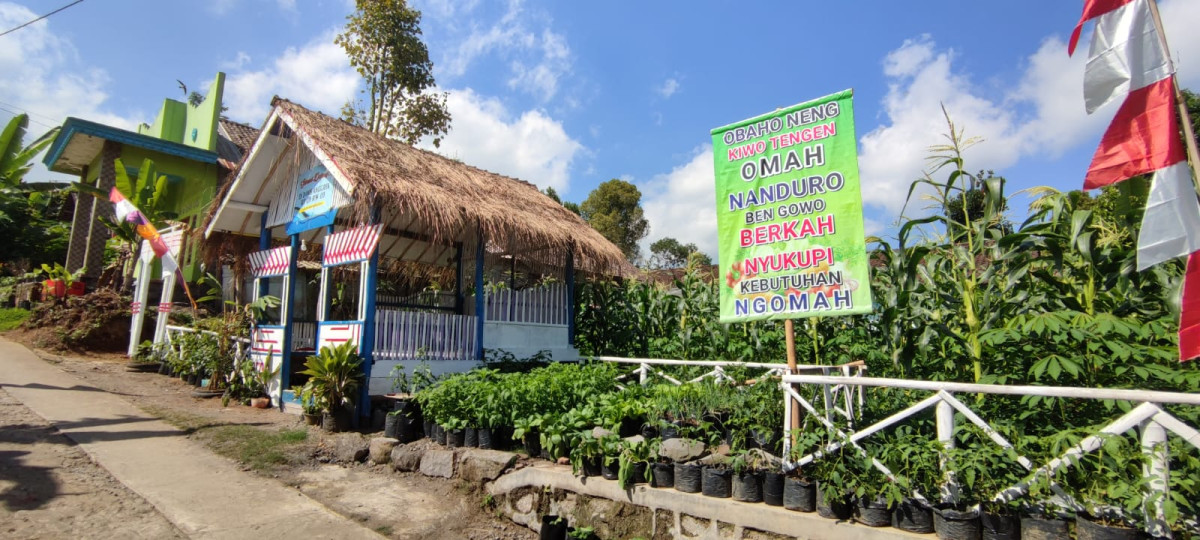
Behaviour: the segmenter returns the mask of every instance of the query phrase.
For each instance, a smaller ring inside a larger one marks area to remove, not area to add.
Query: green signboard
[[[720,321],[727,322],[868,313],[872,308],[862,212],[851,89],[713,130],[721,282],[720,295]]]

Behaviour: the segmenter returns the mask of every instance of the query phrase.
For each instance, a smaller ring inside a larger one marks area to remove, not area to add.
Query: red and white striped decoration
[[[260,251],[249,254],[252,275],[256,278],[260,278],[283,275],[287,274],[288,269],[291,257],[291,246],[283,246],[267,250]]]
[[[362,339],[362,323],[356,322],[338,322],[336,323],[321,323],[318,334],[318,350],[327,346],[336,346],[349,341],[356,344],[356,349],[361,353]]]
[[[325,242],[323,254],[323,266],[333,266],[365,260],[371,256],[376,248],[380,238],[381,224],[366,225],[336,233],[328,236]]]
[[[131,303],[131,314],[136,315],[140,313],[142,305],[141,302],[136,301]]]
[[[259,327],[255,329],[252,339],[251,352],[253,353],[268,354],[272,352],[278,353],[283,350],[282,344],[283,332],[283,328],[269,328]]]
[[[166,314],[172,311],[173,303],[160,303],[158,306],[158,313],[162,314]]]

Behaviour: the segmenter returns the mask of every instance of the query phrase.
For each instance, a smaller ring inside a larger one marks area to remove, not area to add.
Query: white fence
[[[177,338],[184,333],[199,333],[219,338],[218,334],[214,332],[206,330],[198,330],[186,327],[167,325],[165,335],[166,346],[169,350],[182,356],[185,352],[183,341]],[[239,365],[249,350],[250,340],[245,338],[237,337],[230,337],[234,347],[234,366]]]
[[[374,354],[377,359],[386,360],[474,360],[476,348],[476,320],[475,316],[387,309],[378,309],[376,313]]]
[[[1139,404],[1059,456],[1040,466],[1023,456],[1017,462],[1030,473],[1024,480],[995,494],[990,500],[1012,501],[1028,495],[1030,484],[1040,476],[1048,478],[1061,469],[1072,466],[1076,458],[1099,449],[1108,436],[1121,436],[1135,428],[1140,428],[1141,446],[1149,464],[1144,471],[1150,491],[1156,492],[1148,499],[1146,531],[1156,537],[1170,537],[1162,503],[1170,487],[1167,435],[1171,432],[1200,450],[1200,432],[1162,409],[1160,403],[1200,405],[1200,394],[1117,389],[977,384],[861,377],[851,378],[810,375],[784,375],[781,383],[789,399],[784,399],[784,419],[791,418],[793,404],[797,403],[828,428],[837,432],[842,442],[835,442],[794,462],[785,462],[786,469],[807,464],[848,444],[864,452],[859,442],[930,408],[935,408],[937,438],[944,448],[953,448],[956,413],[980,428],[993,443],[1005,448],[1013,448],[1012,444],[954,394],[992,394],[1098,400],[1122,400]],[[933,395],[872,425],[856,431],[836,425],[828,409],[821,411],[792,388],[793,384],[845,387],[851,385],[931,391]],[[1056,486],[1052,486],[1059,505],[1078,511],[1083,507]],[[790,439],[785,419],[784,456],[789,456]],[[874,459],[874,466],[887,476],[893,476],[885,464]],[[943,498],[955,499],[955,489],[943,489]],[[923,498],[923,494],[913,493],[916,498]]]
[[[490,322],[506,322],[560,325],[567,325],[567,311],[566,286],[560,282],[537,287],[519,290],[503,289],[487,293],[485,301],[486,320]],[[468,308],[473,310],[474,304],[473,298],[469,298],[467,304]]]
[[[745,368],[765,371],[752,382],[757,383],[767,378],[785,375],[789,370],[787,364],[726,361],[712,361],[632,358],[597,356],[594,360],[639,365],[632,374],[621,376],[619,381],[637,375],[639,384],[645,385],[654,376],[678,386],[685,383],[662,371],[661,366],[688,366],[711,367],[711,370],[686,382],[694,383],[710,378],[720,382],[742,383],[751,381],[735,381],[727,372],[727,368]],[[862,386],[850,384],[834,383],[821,387],[819,396],[810,396],[812,400],[820,399],[828,413],[840,415],[848,424],[853,425],[856,409],[862,407]],[[857,361],[834,366],[816,365],[796,365],[796,372],[814,372],[837,380],[863,376],[866,370],[865,362]]]

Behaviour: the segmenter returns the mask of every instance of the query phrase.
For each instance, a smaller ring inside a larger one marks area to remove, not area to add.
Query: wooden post
[[[1179,114],[1183,124],[1181,128],[1183,132],[1188,158],[1192,172],[1193,185],[1200,196],[1200,175],[1197,171],[1198,162],[1200,162],[1200,154],[1184,96],[1179,85],[1172,62],[1170,72]],[[1165,32],[1156,1],[1150,0],[1149,5],[1160,41],[1168,62],[1171,62],[1171,52],[1167,42]]]
[[[475,272],[474,274],[476,323],[474,360],[479,361],[484,360],[484,351],[483,344],[486,313],[484,278],[484,260],[486,253],[484,231],[480,225],[478,232],[475,259]]]
[[[794,333],[794,323],[792,319],[785,319],[785,332],[786,354],[788,369],[790,374],[794,375],[798,374],[797,369]],[[790,439],[794,442],[799,434],[798,431],[800,427],[800,408],[798,403],[792,403],[789,428],[791,435]],[[794,401],[791,397],[785,396],[786,399]]]

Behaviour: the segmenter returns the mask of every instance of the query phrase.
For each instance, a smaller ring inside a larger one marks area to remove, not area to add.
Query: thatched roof
[[[372,204],[384,210],[385,239],[380,242],[381,254],[389,257],[386,234],[399,238],[422,238],[432,244],[461,244],[469,257],[476,245],[479,231],[486,237],[488,255],[515,254],[523,260],[533,259],[550,266],[561,266],[567,249],[573,249],[576,267],[584,271],[623,275],[633,270],[620,250],[579,217],[539,191],[533,184],[487,171],[387,138],[281,98],[274,98],[271,118],[279,118],[285,127],[271,121],[245,159],[253,159],[264,140],[277,135],[288,140],[287,148],[294,148],[297,138],[305,141],[338,179],[348,184],[355,204],[340,211],[339,222],[366,223]],[[269,205],[269,197],[246,197],[254,190],[232,187],[233,193],[222,193],[222,205]],[[215,210],[210,216],[210,233],[223,228],[212,226],[223,210]],[[251,235],[242,218],[242,231],[233,226],[224,230]],[[301,137],[292,137],[288,129],[300,132]],[[254,169],[243,162],[241,169]]]

